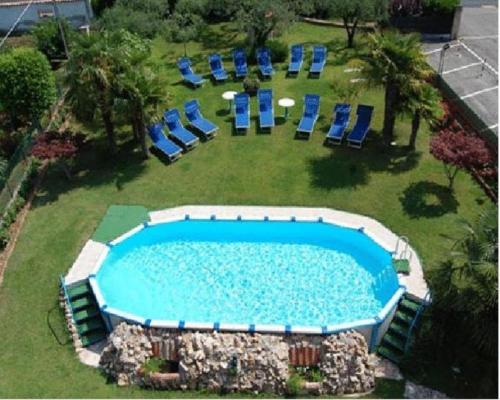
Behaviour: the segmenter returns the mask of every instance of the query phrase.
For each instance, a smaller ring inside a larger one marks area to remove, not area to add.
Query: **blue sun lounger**
[[[345,132],[349,123],[351,107],[351,105],[343,103],[337,103],[334,109],[335,117],[326,136],[326,142],[334,144],[341,144]]]
[[[180,119],[180,115],[178,109],[172,109],[164,112],[164,117],[165,123],[169,130],[171,136],[176,140],[187,150],[194,148],[199,142],[199,138],[197,137],[191,132],[184,127]]]
[[[172,162],[181,157],[182,153],[182,149],[176,144],[164,136],[162,123],[158,123],[148,127],[148,132],[151,139],[155,148],[156,148],[168,157],[169,161]]]
[[[272,89],[259,89],[257,93],[258,102],[259,108],[259,122],[260,128],[270,128],[274,127],[274,117],[273,100]]]
[[[314,46],[313,49],[313,57],[312,62],[309,73],[312,75],[320,75],[323,70],[324,67],[326,62],[326,53],[327,51],[325,46]]]
[[[223,81],[227,79],[228,77],[227,73],[225,70],[223,65],[221,56],[218,54],[211,54],[208,59],[212,75],[216,82],[217,81]]]
[[[184,107],[185,115],[189,122],[189,124],[203,134],[206,139],[210,139],[215,136],[216,132],[219,128],[214,124],[203,117],[200,110],[199,102],[196,100],[193,100],[185,102]]]
[[[235,116],[235,128],[238,130],[247,130],[250,126],[250,118],[249,95],[246,93],[239,93],[234,96]]]
[[[274,72],[271,61],[271,54],[269,49],[264,47],[257,49],[257,54],[256,54],[258,66],[260,72],[263,77],[271,77]]]
[[[348,136],[347,141],[349,146],[357,148],[361,148],[364,141],[367,135],[369,130],[374,107],[366,105],[358,105],[357,110],[357,119],[355,124],[352,130]]]
[[[201,85],[206,81],[202,77],[194,73],[191,67],[191,61],[186,57],[182,57],[184,58],[179,59],[177,63],[180,72],[184,80],[189,83],[196,87]]]
[[[318,117],[319,110],[320,96],[311,94],[306,94],[304,97],[304,106],[303,115],[299,123],[297,130],[297,135],[305,135],[308,137],[311,135]]]
[[[304,50],[303,45],[298,44],[291,46],[291,57],[290,62],[288,68],[288,73],[290,74],[295,73],[299,73],[302,66],[303,60]]]
[[[238,48],[233,51],[233,60],[235,68],[235,74],[237,78],[243,77],[247,77],[248,71],[246,56],[244,49]]]

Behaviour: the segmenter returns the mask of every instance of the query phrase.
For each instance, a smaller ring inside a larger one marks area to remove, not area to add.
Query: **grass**
[[[488,200],[468,174],[462,173],[457,177],[453,193],[445,190],[447,182],[441,164],[428,153],[429,132],[424,128],[420,134],[416,153],[408,153],[403,145],[407,142],[410,126],[407,120],[398,121],[396,130],[398,145],[386,153],[380,148],[383,104],[383,95],[380,89],[363,89],[355,102],[375,105],[374,129],[362,150],[349,149],[344,145],[331,149],[322,145],[337,98],[331,86],[334,82],[347,82],[356,74],[344,72],[347,57],[342,49],[344,37],[342,30],[297,23],[282,39],[288,42],[327,43],[330,52],[329,62],[320,80],[308,79],[304,70],[294,79],[285,78],[284,65],[279,65],[277,74],[262,86],[273,88],[275,100],[285,96],[297,99],[288,122],[279,119],[271,135],[257,131],[255,118],[256,100],[252,99],[252,127],[246,135],[234,135],[226,101],[220,97],[225,90],[241,90],[241,83],[233,81],[218,86],[208,81],[202,89],[194,90],[180,83],[174,60],[183,53],[182,45],[167,43],[159,39],[154,42],[153,58],[162,63],[172,96],[171,106],[181,107],[186,99],[198,98],[205,115],[220,125],[220,133],[212,142],[204,143],[171,166],[156,157],[142,161],[136,145],[128,141],[131,136],[129,127],[121,127],[122,141],[119,154],[110,158],[102,140],[97,140],[78,157],[73,180],[69,182],[55,169],[49,172],[30,212],[11,259],[0,292],[0,397],[188,397],[210,395],[206,393],[144,391],[137,388],[121,388],[109,383],[98,371],[80,364],[70,344],[59,345],[47,326],[47,312],[57,306],[59,275],[67,271],[85,242],[89,239],[109,206],[113,204],[138,204],[154,210],[185,204],[223,204],[321,206],[356,212],[374,217],[399,234],[408,236],[419,253],[425,268],[429,268],[449,252],[450,242],[445,238],[459,233],[461,219],[472,219]],[[194,69],[199,72],[207,72],[206,56],[215,49],[227,56],[231,47],[242,39],[230,24],[212,27],[201,43],[190,43],[187,50],[195,62]],[[294,132],[302,107],[302,96],[307,92],[321,94],[321,116],[310,141],[294,140]],[[61,313],[52,312],[50,320],[60,337],[66,335]],[[390,397],[394,393],[393,383],[377,387],[377,396]],[[90,132],[97,136],[102,128],[96,127]],[[276,106],[276,115],[280,116],[283,110]]]

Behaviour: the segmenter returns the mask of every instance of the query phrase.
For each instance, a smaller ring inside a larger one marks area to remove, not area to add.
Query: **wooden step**
[[[91,306],[95,306],[95,304],[93,300],[90,296],[84,296],[70,302],[74,313],[75,312],[76,312],[80,310],[80,309],[87,308]]]
[[[408,332],[409,327],[401,324],[396,323],[398,322],[393,321],[390,325],[387,331],[400,336],[403,338],[407,338]]]
[[[105,339],[106,337],[106,332],[103,330],[95,330],[97,331],[93,331],[88,334],[82,335],[81,336],[82,346],[86,347]]]
[[[87,308],[89,309],[84,309],[73,314],[74,321],[78,324],[87,319],[93,318],[99,314],[97,308]]]
[[[76,299],[80,297],[84,296],[90,293],[90,288],[86,282],[84,283],[78,284],[74,286],[68,287],[66,288],[70,300]]]
[[[401,321],[402,324],[405,324],[410,325],[413,319],[413,317],[404,313],[403,311],[399,310],[398,310],[395,315],[394,318],[396,321]]]
[[[400,306],[414,313],[416,313],[420,307],[421,305],[416,302],[413,301],[408,299],[409,298],[405,298],[400,302]]]
[[[93,318],[86,320],[79,324],[77,324],[77,328],[80,335],[82,335],[94,330],[104,330],[104,325],[100,317],[98,316]]]
[[[388,348],[384,346],[379,346],[377,350],[377,353],[383,357],[388,359],[393,362],[397,364],[401,361],[401,355],[400,355]]]
[[[383,338],[382,343],[391,347],[396,350],[401,351],[399,352],[404,353],[404,351],[405,341],[401,339],[402,338],[396,335],[391,335],[390,333],[386,333]]]

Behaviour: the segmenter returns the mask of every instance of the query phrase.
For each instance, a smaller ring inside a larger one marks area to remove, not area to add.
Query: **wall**
[[[86,25],[92,16],[91,8],[88,0],[77,0],[71,2],[57,3],[57,9],[60,16],[66,17],[71,24],[76,28]],[[29,8],[16,28],[15,32],[20,32],[29,30],[35,24],[40,20],[38,11],[54,13],[54,9],[52,3],[45,3],[43,4],[32,4]],[[25,8],[25,5],[17,5],[15,6],[4,6],[0,7],[0,32],[7,32]],[[89,11],[90,15],[87,15]]]

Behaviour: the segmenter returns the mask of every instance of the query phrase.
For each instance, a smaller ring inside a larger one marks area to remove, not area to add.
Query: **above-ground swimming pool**
[[[111,247],[95,276],[95,282],[99,291],[98,299],[109,309],[118,310],[124,315],[138,316],[146,321],[186,321],[202,324],[228,324],[252,326],[321,327],[344,324],[375,318],[399,289],[397,276],[392,266],[391,254],[361,231],[320,222],[236,221],[210,220],[184,220],[148,226]]]

